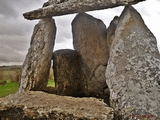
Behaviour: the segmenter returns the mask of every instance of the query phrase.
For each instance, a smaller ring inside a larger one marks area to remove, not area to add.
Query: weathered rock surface
[[[44,3],[43,7],[50,6],[48,5],[54,4],[58,4],[69,1],[67,0],[48,0],[48,1]]]
[[[80,65],[82,69],[82,71],[85,75],[86,83],[86,88],[88,89],[88,93],[86,93],[90,96],[102,97],[106,94],[104,94],[104,89],[107,88],[107,85],[105,81],[105,71],[107,64],[108,60],[108,56],[109,54],[107,50],[107,44],[106,40],[107,36],[107,31],[106,27],[102,21],[91,16],[85,13],[79,13],[75,18],[72,23],[73,40],[73,44],[74,48],[77,52],[80,57],[79,56]]]
[[[77,96],[83,96],[85,89],[85,81],[84,76],[81,71],[80,65],[79,64],[78,55],[76,51],[74,50],[64,49],[66,50],[59,50],[54,52],[53,55],[53,64],[54,74],[54,78],[56,85],[57,94],[60,95]]]
[[[118,25],[117,25],[111,46],[110,56],[108,64],[106,71],[106,81],[109,87],[110,91],[110,99],[111,105],[115,110],[117,115],[119,115],[119,119],[125,120],[132,119],[149,119],[160,120],[160,83],[159,85],[160,77],[160,55],[158,51],[157,46],[156,39],[144,23],[140,15],[133,7],[130,6],[125,8],[119,19]]]
[[[111,22],[107,30],[107,47],[109,54],[111,50],[111,45],[114,37],[116,28],[119,20],[119,17],[117,16],[115,16],[113,20]]]
[[[135,4],[139,2],[144,1],[145,0],[49,0],[48,3],[45,3],[43,8],[40,8],[36,10],[28,12],[23,14],[25,18],[30,20],[43,18],[47,16],[58,16],[68,14],[79,13],[88,11],[104,9],[111,8],[118,6],[127,5]],[[50,6],[47,6],[48,5]]]
[[[15,95],[11,95],[7,97],[3,98],[0,98],[0,117],[4,119],[5,118],[9,118],[9,120],[30,120],[34,119],[39,120],[113,120],[113,113],[114,113],[113,109],[109,107],[103,102],[95,98],[77,98],[62,96],[58,96],[53,94],[49,94],[41,92],[35,92],[31,91],[29,92],[19,93]]]
[[[19,92],[22,92],[30,90],[42,90],[47,86],[48,76],[49,78],[49,73],[51,62],[54,44],[55,37],[56,33],[56,28],[54,20],[51,18],[47,18],[40,20],[40,22],[35,26],[34,31],[32,36],[29,50],[23,65],[22,70],[21,79],[19,88]]]

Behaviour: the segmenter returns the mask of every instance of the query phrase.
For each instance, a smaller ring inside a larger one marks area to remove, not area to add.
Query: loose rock
[[[41,92],[35,92],[31,91],[29,92],[19,93],[15,95],[11,95],[5,98],[0,98],[0,118],[10,120],[34,120],[32,119],[41,120],[113,120],[114,114],[113,116],[114,112],[113,109],[107,106],[104,102],[99,100],[95,98],[77,98],[62,96],[58,96],[53,94],[49,94]]]

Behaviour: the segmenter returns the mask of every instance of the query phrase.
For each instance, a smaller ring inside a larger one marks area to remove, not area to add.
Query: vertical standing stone
[[[116,15],[113,20],[111,22],[108,28],[107,33],[107,46],[108,52],[110,52],[112,41],[113,43],[114,34],[115,36],[115,31],[117,27],[119,19],[118,15],[117,17]]]
[[[32,90],[43,90],[47,85],[47,83],[49,75],[50,66],[53,50],[55,39],[56,32],[56,28],[54,20],[51,18],[43,18],[45,19],[41,19],[37,25],[35,26],[34,31],[32,36],[29,50],[23,65],[22,70],[21,79],[19,88],[19,92],[22,92]]]
[[[107,86],[106,82],[105,81],[105,71],[107,64],[108,59],[107,44],[106,40],[107,36],[107,31],[106,27],[102,21],[93,17],[89,15],[84,13],[79,13],[75,18],[72,23],[73,41],[74,48],[77,52],[79,56],[80,60],[80,65],[84,74],[85,74],[86,83],[86,87],[88,90],[88,96],[92,96],[101,97],[104,95],[104,90]]]
[[[64,49],[66,50],[59,50],[54,52],[53,55],[53,64],[54,74],[54,78],[56,85],[57,94],[60,95],[77,96],[81,96],[83,95],[85,90],[84,91],[85,81],[84,76],[81,71],[80,65],[79,64],[78,55],[76,51],[74,50]]]
[[[111,46],[110,56],[108,64],[106,71],[106,81],[110,90],[110,99],[111,105],[115,110],[119,118],[118,119],[126,120],[133,119],[151,119],[160,120],[160,83],[159,85],[160,77],[160,55],[157,48],[156,38],[154,36],[144,23],[139,13],[132,7],[128,5],[124,10],[121,15],[117,26],[115,30],[115,34]]]

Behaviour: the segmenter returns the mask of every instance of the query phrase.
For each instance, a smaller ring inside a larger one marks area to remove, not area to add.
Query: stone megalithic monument
[[[113,38],[110,50],[110,55],[108,65],[106,69],[106,81],[110,90],[110,103],[112,108],[114,108],[118,120],[141,119],[139,118],[145,119],[149,119],[160,120],[160,55],[157,46],[156,39],[149,29],[147,27],[142,19],[141,15],[131,6],[127,6],[124,10],[119,18],[117,25],[115,23],[115,28],[114,36],[108,38]]]
[[[19,89],[18,92],[23,92],[31,90],[42,90],[46,87],[48,82],[49,72],[51,64],[52,55],[53,51],[54,43],[56,32],[56,28],[55,23],[53,19],[49,17],[50,18],[45,18],[41,19],[37,25],[35,26],[33,34],[31,39],[30,46],[29,50],[23,65]]]
[[[72,22],[73,43],[74,48],[77,52],[79,56],[79,60],[82,71],[84,74],[85,75],[87,92],[86,95],[90,96],[99,97],[103,97],[105,96],[104,91],[105,88],[107,88],[107,85],[105,81],[105,70],[107,65],[108,59],[107,42],[107,30],[105,25],[102,21],[91,16],[85,13],[81,13],[77,15]]]
[[[85,86],[86,82],[84,76],[84,75],[81,71],[81,67],[79,63],[79,57],[76,51],[75,50],[65,49],[63,50],[58,50],[53,53],[53,66],[54,74],[55,86],[57,94],[60,95],[72,96],[83,97],[85,92]]]
[[[0,99],[0,120],[39,119],[49,120],[53,119],[74,120],[78,119],[81,120],[139,120],[143,119],[148,120],[160,120],[160,55],[157,48],[156,38],[154,36],[145,24],[140,14],[130,5],[135,4],[145,0],[62,0],[48,0],[48,2],[44,3],[43,8],[38,9],[30,12],[24,13],[24,17],[30,20],[37,19],[41,19],[34,29],[29,50],[23,65],[21,79],[19,89],[17,93]],[[73,43],[75,50],[60,50],[53,52],[56,33],[56,26],[52,16],[58,16],[73,13],[78,13],[72,22]],[[120,16],[114,18],[107,29],[105,25],[102,21],[91,16],[83,12],[104,9],[125,5],[125,8]],[[40,92],[46,90],[50,67],[52,58],[54,59],[53,64],[56,86],[55,92],[57,95]],[[109,99],[110,101],[109,105],[102,101]],[[94,97],[102,98],[101,99],[93,98]]]

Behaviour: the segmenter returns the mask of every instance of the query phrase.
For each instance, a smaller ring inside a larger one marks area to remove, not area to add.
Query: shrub
[[[18,71],[15,71],[11,74],[10,75],[11,82],[19,82],[20,78],[20,76],[21,72],[17,70]]]
[[[0,85],[5,85],[7,82],[4,80],[0,80]]]

